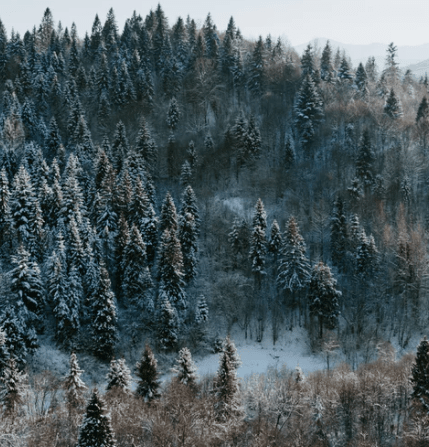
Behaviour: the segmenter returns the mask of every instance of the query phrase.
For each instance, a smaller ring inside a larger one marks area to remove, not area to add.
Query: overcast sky
[[[209,11],[219,30],[225,29],[231,15],[246,38],[256,38],[260,35],[266,36],[269,32],[272,36],[286,38],[293,45],[298,45],[319,37],[352,44],[387,43],[393,42],[397,45],[417,45],[429,42],[429,0],[227,0],[165,0],[160,2],[172,26],[179,15],[185,18],[188,14],[201,25]],[[26,30],[39,25],[45,9],[49,7],[53,14],[55,22],[61,21],[64,27],[76,23],[79,35],[83,37],[86,31],[90,32],[95,15],[97,12],[103,24],[110,6],[114,9],[120,30],[135,9],[144,18],[149,11],[156,8],[158,1],[132,0],[113,0],[109,2],[98,0],[50,0],[46,2],[31,0],[0,0],[0,17],[10,34],[12,27],[22,35]]]

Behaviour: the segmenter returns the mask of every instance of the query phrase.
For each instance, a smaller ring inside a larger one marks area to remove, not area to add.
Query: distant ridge
[[[334,55],[338,48],[344,49],[352,61],[354,68],[361,62],[365,63],[370,56],[374,56],[379,69],[383,69],[384,65],[388,43],[374,43],[365,45],[345,44],[331,39],[324,38],[314,39],[308,43],[299,45],[294,47],[296,51],[301,55],[309,43],[322,52],[327,40],[329,40]],[[415,46],[398,46],[397,60],[400,66],[405,68],[410,68],[410,66],[416,66],[420,63],[424,63],[429,64],[429,43]],[[416,71],[412,69],[413,73],[417,75]]]

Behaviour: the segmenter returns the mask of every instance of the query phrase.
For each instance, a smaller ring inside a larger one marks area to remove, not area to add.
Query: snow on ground
[[[254,340],[244,338],[243,331],[233,330],[231,334],[231,338],[235,344],[242,363],[237,372],[239,377],[245,377],[257,373],[264,373],[270,368],[274,368],[279,370],[284,366],[293,371],[298,364],[305,374],[326,368],[326,361],[323,356],[318,356],[311,354],[308,345],[308,336],[306,332],[303,328],[296,328],[292,331],[286,331],[273,346],[272,340],[268,330],[260,344]],[[194,358],[200,377],[209,374],[215,374],[218,368],[220,354],[211,354],[202,358],[194,357]]]

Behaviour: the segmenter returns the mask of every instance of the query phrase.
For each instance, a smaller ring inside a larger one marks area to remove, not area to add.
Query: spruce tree
[[[366,128],[362,135],[359,145],[358,152],[356,160],[356,177],[360,179],[364,185],[368,185],[372,184],[374,176],[373,171],[373,166],[375,159],[375,155],[373,151],[370,139],[368,130]]]
[[[157,368],[157,361],[149,345],[146,345],[141,360],[136,365],[136,375],[138,378],[136,394],[149,402],[160,397],[160,387],[159,374]]]
[[[105,414],[105,404],[100,395],[97,389],[94,389],[86,410],[82,423],[79,428],[79,434],[77,447],[115,447],[116,444],[110,420],[110,416]]]
[[[347,222],[344,209],[344,203],[340,196],[338,197],[334,204],[334,209],[331,221],[331,256],[333,264],[338,267],[340,271],[344,271],[345,267],[344,263],[346,258],[348,234]]]
[[[389,95],[386,100],[383,111],[385,115],[393,120],[400,118],[403,114],[401,103],[399,99],[397,97],[393,89],[391,87]]]
[[[330,46],[329,40],[328,40],[323,50],[321,58],[320,67],[320,74],[322,80],[328,83],[332,83],[334,79],[334,69],[332,63],[332,50]]]
[[[272,254],[274,258],[276,262],[280,253],[280,251],[282,244],[282,237],[279,225],[277,221],[278,220],[274,220],[271,226],[269,243],[268,244],[268,252]]]
[[[111,360],[110,365],[109,371],[106,378],[107,382],[106,390],[119,389],[123,392],[129,392],[130,390],[132,380],[129,368],[127,366],[124,358],[117,360]]]
[[[178,382],[188,386],[191,388],[195,389],[197,382],[197,377],[195,364],[192,358],[191,353],[187,347],[180,349],[178,358],[176,360],[176,365],[172,368],[172,372],[176,375],[175,378]]]
[[[0,326],[0,382],[1,382],[4,375],[5,370],[8,364],[8,361],[10,357],[6,344],[6,335],[2,328]]]
[[[181,247],[183,258],[184,276],[184,280],[188,283],[194,279],[197,273],[196,266],[197,262],[196,257],[196,253],[198,249],[197,242],[197,231],[194,217],[191,213],[187,213],[180,218],[178,235]]]
[[[117,338],[117,328],[116,330],[117,315],[115,303],[115,297],[111,289],[111,285],[108,273],[105,267],[101,265],[100,270],[100,276],[98,286],[91,298],[92,304],[92,313],[93,317],[92,328],[92,344],[93,352],[99,357],[103,359],[109,359],[112,357],[114,348]]]
[[[175,348],[177,344],[178,340],[178,328],[179,326],[177,314],[175,310],[170,303],[170,302],[165,295],[160,295],[159,298],[158,320],[158,338],[160,345],[161,349],[169,350]]]
[[[299,231],[299,228],[293,215],[288,221],[285,232],[283,236],[283,245],[281,249],[281,256],[280,263],[278,270],[277,282],[280,287],[284,289],[288,289],[292,292],[301,289],[306,286],[310,279],[310,266],[305,254],[306,249],[304,240]]]
[[[420,341],[418,346],[415,361],[412,366],[412,375],[410,379],[413,389],[411,397],[419,402],[427,413],[429,413],[429,342],[426,336]]]
[[[69,371],[63,381],[63,387],[65,391],[65,395],[66,401],[70,412],[73,408],[75,410],[79,409],[83,406],[84,402],[84,395],[87,388],[84,382],[82,381],[81,376],[84,371],[79,368],[79,366],[76,354],[73,351],[70,356],[70,366]]]
[[[334,279],[328,266],[321,261],[314,266],[312,270],[308,296],[310,313],[314,316],[318,317],[319,325],[319,338],[322,339],[323,333],[323,327],[325,326],[329,329],[333,329],[337,324],[337,320],[340,313],[339,308],[339,298],[341,297],[342,293],[336,289],[337,281]]]
[[[122,281],[123,296],[131,303],[133,303],[144,309],[149,311],[153,309],[153,304],[151,296],[151,290],[153,285],[147,261],[146,252],[146,247],[137,226],[133,224],[128,242],[124,249],[122,261],[123,278]]]
[[[22,372],[20,372],[14,358],[10,358],[1,378],[1,382],[3,383],[3,389],[0,393],[0,401],[3,407],[5,415],[13,418],[19,409],[24,403],[24,396],[26,385],[27,376]]]
[[[177,101],[175,97],[173,97],[170,102],[169,107],[167,114],[167,125],[171,131],[174,131],[177,127],[181,114]]]
[[[239,381],[237,377],[237,369],[241,363],[234,344],[229,337],[226,337],[223,346],[219,361],[219,368],[213,383],[213,390],[215,397],[215,411],[216,417],[219,422],[225,422],[231,419],[239,419],[243,417],[243,411],[241,407]]]

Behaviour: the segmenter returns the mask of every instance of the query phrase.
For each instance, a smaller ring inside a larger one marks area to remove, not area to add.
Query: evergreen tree
[[[184,280],[188,283],[194,279],[196,275],[196,253],[198,249],[197,242],[197,231],[194,217],[191,213],[187,213],[180,218],[178,235],[181,247],[183,258],[184,276]]]
[[[70,356],[70,366],[69,371],[63,381],[63,387],[65,391],[65,395],[67,403],[69,410],[74,409],[79,409],[83,406],[84,402],[84,394],[87,388],[84,382],[82,381],[81,376],[84,371],[79,368],[78,362],[76,354],[73,351]]]
[[[204,295],[201,295],[198,300],[195,315],[195,320],[197,324],[207,323],[208,319],[209,312],[207,303],[205,298]]]
[[[105,403],[99,395],[98,390],[94,389],[90,398],[83,421],[79,428],[79,435],[77,447],[114,447],[116,445],[109,415],[105,415]]]
[[[352,82],[353,78],[348,62],[345,56],[343,56],[341,62],[337,75],[338,80],[343,84],[349,84]]]
[[[24,373],[19,371],[16,362],[14,358],[10,358],[1,378],[1,382],[3,383],[3,389],[0,393],[0,401],[3,407],[5,416],[14,417],[18,410],[24,403],[24,396],[27,377]]]
[[[426,336],[420,341],[418,346],[415,361],[412,366],[412,375],[410,379],[413,389],[411,397],[420,403],[426,412],[429,412],[429,342]]]
[[[322,339],[324,326],[332,329],[336,326],[338,317],[340,313],[338,301],[342,294],[341,292],[336,289],[336,285],[337,281],[334,279],[328,266],[321,261],[313,267],[309,288],[308,298],[310,303],[309,308],[312,315],[318,317],[319,325],[319,338]]]
[[[129,392],[131,385],[131,374],[129,369],[127,366],[124,358],[117,360],[111,360],[110,365],[109,371],[106,378],[107,382],[106,390],[119,389],[124,392]]]
[[[154,141],[151,136],[145,120],[143,118],[140,125],[139,133],[136,140],[135,149],[143,158],[145,162],[145,167],[151,172],[153,172],[155,168],[157,159],[157,150],[156,145]]]
[[[366,128],[362,135],[359,146],[358,151],[356,162],[356,176],[361,180],[363,184],[368,185],[372,184],[374,175],[373,172],[373,164],[375,160],[375,155],[373,151],[370,139],[368,130]]]
[[[240,364],[240,361],[234,344],[229,337],[226,337],[220,357],[218,371],[213,383],[213,390],[215,397],[215,412],[217,419],[221,422],[225,422],[231,419],[239,419],[243,417],[243,411],[240,402],[240,393],[239,382],[236,371]]]
[[[14,232],[13,227],[13,220],[11,210],[11,198],[9,188],[9,184],[6,171],[3,167],[0,173],[0,247],[3,247],[4,244],[8,244],[10,249],[12,244],[12,237]]]
[[[6,335],[0,326],[0,382],[1,382],[4,375],[4,373],[8,365],[8,363],[10,356],[6,344]]]
[[[122,263],[123,277],[122,285],[124,297],[130,302],[136,304],[149,311],[153,308],[153,304],[150,291],[153,286],[147,262],[146,253],[146,247],[137,226],[133,224],[129,240],[124,250]]]
[[[161,211],[160,224],[160,231],[168,230],[176,234],[178,227],[178,222],[177,213],[173,198],[169,192],[168,192],[163,202]]]
[[[170,102],[169,107],[167,114],[167,124],[171,131],[175,130],[179,121],[181,113],[176,99],[177,98],[173,97]]]
[[[323,104],[318,93],[315,85],[310,75],[306,75],[297,94],[294,108],[295,114],[295,125],[300,136],[300,141],[303,148],[307,151],[314,140],[318,124],[320,123],[324,115],[323,108]]]
[[[334,204],[334,211],[331,220],[331,256],[333,264],[337,266],[340,271],[344,271],[345,266],[344,263],[346,258],[348,235],[347,222],[344,209],[344,203],[340,196],[338,197]]]
[[[178,382],[188,386],[193,389],[195,389],[197,382],[197,377],[195,364],[190,353],[189,349],[185,347],[179,351],[179,356],[176,360],[176,363],[172,370],[172,371],[176,376],[175,378]]]
[[[178,329],[179,325],[176,311],[175,310],[170,303],[169,299],[167,298],[165,294],[160,294],[159,298],[158,323],[158,338],[161,348],[167,350],[175,348],[178,342]]]
[[[280,251],[282,244],[282,237],[279,225],[277,221],[278,220],[274,220],[271,227],[269,243],[268,244],[268,252],[272,254],[274,258],[276,262],[280,253]]]
[[[199,216],[199,212],[198,208],[197,199],[193,189],[189,184],[185,189],[182,196],[181,203],[181,210],[180,212],[181,216],[185,216],[188,213],[192,215],[194,222],[197,235],[199,234],[199,229],[201,225],[201,220]]]
[[[400,101],[397,97],[393,89],[394,88],[391,88],[390,93],[386,100],[384,107],[384,113],[385,115],[393,120],[400,118],[403,114],[401,103]]]
[[[93,351],[99,357],[105,359],[111,359],[117,338],[116,320],[117,321],[115,301],[115,297],[111,289],[111,285],[108,273],[105,267],[101,265],[100,270],[100,276],[98,286],[95,292],[91,298],[93,319],[92,333]]]
[[[357,90],[357,96],[361,99],[366,99],[369,93],[368,88],[368,77],[364,67],[362,63],[360,63],[356,71],[355,76],[354,82],[356,90]]]
[[[124,162],[129,151],[129,144],[127,139],[125,126],[122,121],[119,121],[116,127],[112,148],[113,163],[114,167],[118,173],[121,171]]]
[[[328,83],[332,83],[334,79],[334,69],[332,63],[332,50],[329,41],[327,41],[322,53],[320,64],[320,74],[322,80]]]
[[[12,263],[17,266],[10,272],[11,282],[11,291],[27,322],[31,325],[37,325],[39,330],[43,324],[41,320],[44,303],[44,289],[40,269],[38,265],[35,261],[30,260],[30,255],[21,244],[17,253],[12,259]]]
[[[160,387],[159,374],[157,370],[157,361],[149,345],[146,345],[141,360],[136,365],[136,374],[139,379],[137,383],[136,394],[149,402],[160,397]]]
[[[281,249],[281,258],[278,270],[277,282],[280,287],[284,289],[288,289],[293,292],[306,286],[310,278],[310,269],[309,262],[305,255],[305,242],[299,232],[299,228],[293,216],[287,222],[286,230],[283,236],[283,245]]]
[[[175,233],[166,229],[162,235],[160,246],[158,267],[160,280],[159,287],[159,294],[162,300],[167,300],[176,307],[178,311],[184,311],[187,307],[186,293],[183,289],[184,282],[183,278],[184,274],[183,272],[184,268],[182,251],[180,243]]]
[[[265,85],[265,70],[264,49],[264,45],[262,40],[262,36],[260,36],[254,47],[250,65],[249,70],[248,85],[249,89],[255,96],[259,96],[263,94]]]

